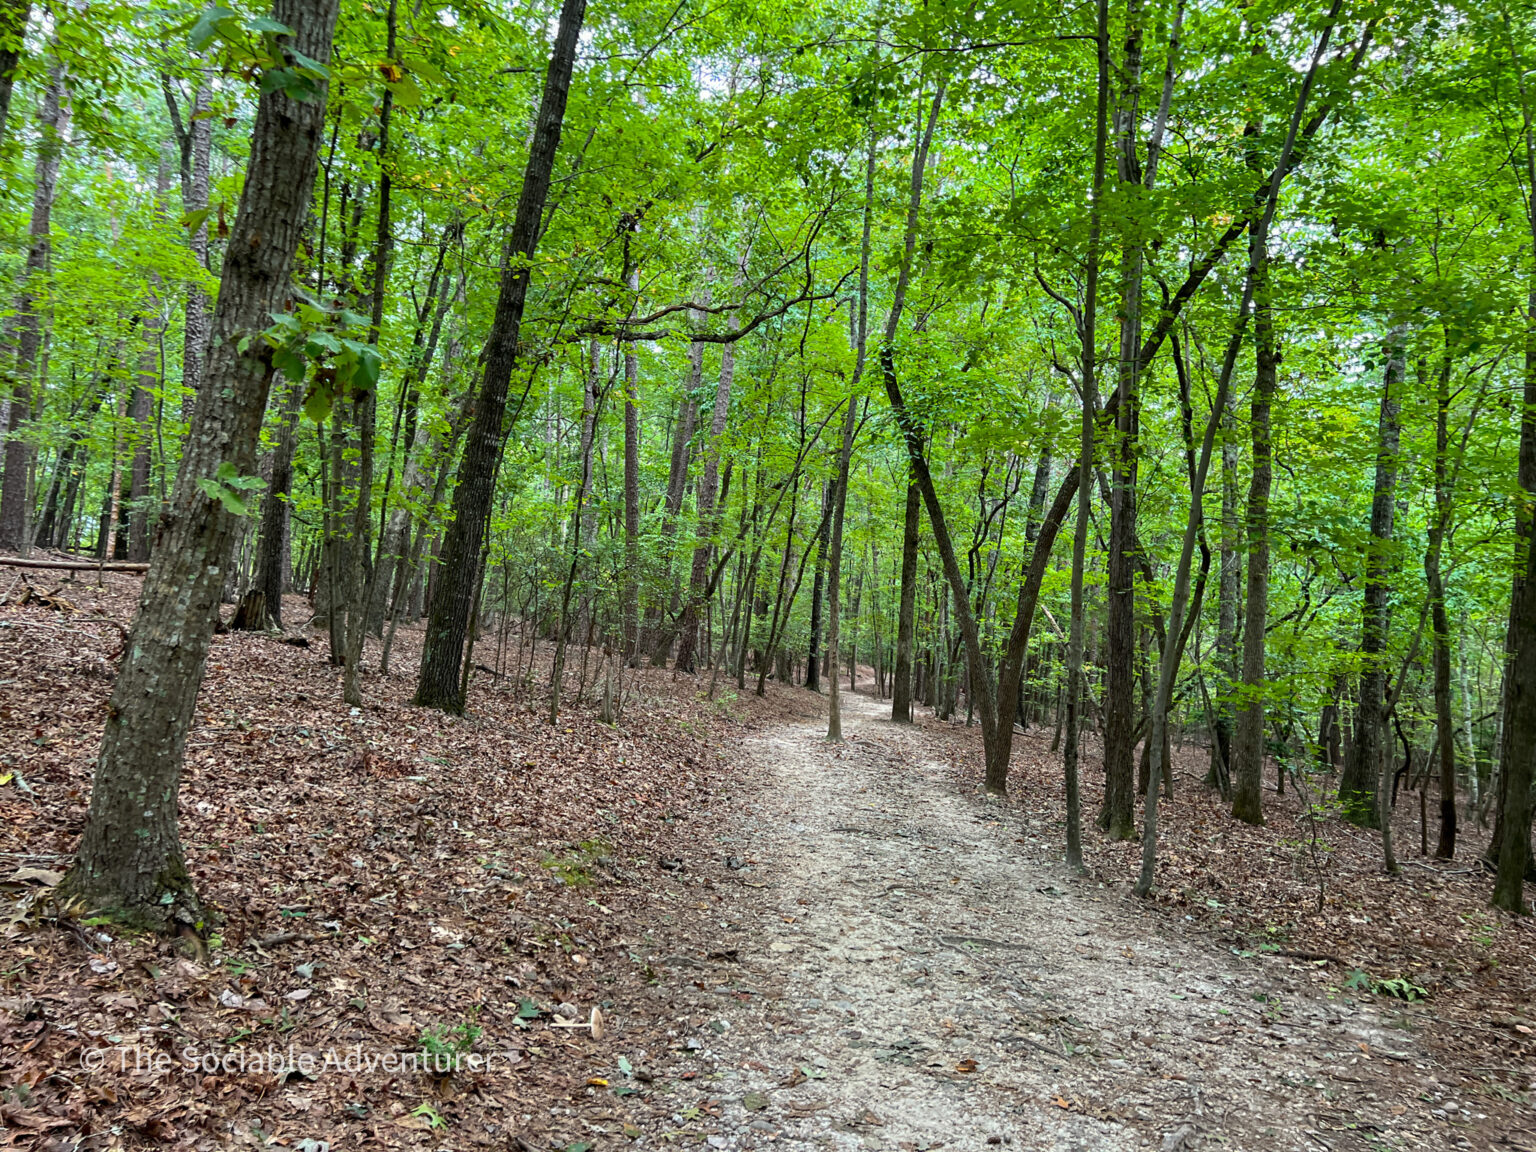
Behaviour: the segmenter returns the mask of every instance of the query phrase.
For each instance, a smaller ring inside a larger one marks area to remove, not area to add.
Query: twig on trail
[[[255,947],[265,949],[292,942],[308,942],[308,937],[302,933],[291,931],[282,931],[256,941]]]
[[[1288,949],[1279,949],[1266,953],[1274,956],[1312,961],[1324,961],[1343,966],[1345,965],[1345,961],[1331,954],[1306,950]]]
[[[1057,1055],[1053,1050],[1023,1035],[1011,1035],[999,1038],[999,1042],[1004,1044],[1017,1043],[1026,1045],[1054,1059]]]

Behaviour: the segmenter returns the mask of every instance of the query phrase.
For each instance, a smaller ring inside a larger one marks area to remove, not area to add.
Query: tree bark
[[[1513,641],[1507,688],[1502,791],[1503,797],[1496,875],[1492,897],[1492,904],[1514,914],[1526,914],[1522,885],[1531,857],[1531,840],[1533,764],[1532,748],[1536,748],[1536,547],[1527,547],[1522,579],[1517,582],[1512,601],[1510,634]],[[1536,453],[1536,423],[1531,414],[1535,410],[1532,383],[1528,377],[1526,414],[1522,430],[1521,454]]]
[[[1428,530],[1428,542],[1424,562],[1427,588],[1430,599],[1432,636],[1433,682],[1440,781],[1440,822],[1436,856],[1441,859],[1454,859],[1457,834],[1457,766],[1451,678],[1452,638],[1441,566],[1444,542],[1452,522],[1454,485],[1448,460],[1451,356],[1448,348],[1441,360],[1436,382],[1436,444],[1434,462],[1435,490],[1434,510]]]
[[[734,378],[734,342],[722,345],[722,358],[712,412],[709,439],[705,449],[703,468],[695,496],[697,518],[696,537],[690,572],[689,588],[680,619],[678,646],[673,668],[678,672],[695,673],[700,615],[708,594],[709,559],[714,537],[719,528],[719,513],[716,506],[719,491],[722,442],[728,419]],[[735,287],[743,283],[750,252],[744,250],[735,275]],[[736,325],[736,314],[733,310],[727,324],[733,329]]]
[[[1136,739],[1134,673],[1136,643],[1135,598],[1137,490],[1141,309],[1144,253],[1135,224],[1132,237],[1125,243],[1121,263],[1120,301],[1121,321],[1116,393],[1115,438],[1111,460],[1110,528],[1107,584],[1108,608],[1105,634],[1106,722],[1104,745],[1105,796],[1098,823],[1112,840],[1129,839],[1134,835],[1134,755]],[[1116,123],[1117,164],[1120,189],[1127,193],[1132,205],[1141,204],[1141,176],[1138,163],[1136,130],[1140,113],[1142,47],[1141,0],[1127,0],[1125,40]]]
[[[842,741],[839,681],[838,673],[841,609],[841,570],[844,522],[852,451],[857,428],[857,396],[866,366],[868,323],[868,287],[871,245],[874,184],[877,156],[876,135],[871,127],[867,148],[857,310],[854,327],[855,345],[855,364],[847,395],[840,449],[833,481],[831,526],[829,534],[827,579],[828,741]],[[903,282],[907,276],[915,233],[917,200],[921,186],[921,172],[915,170],[913,210],[908,219],[907,264],[902,271]],[[884,338],[887,348],[893,343],[902,307],[905,284],[900,282]],[[922,152],[924,161],[943,91],[942,84],[930,118]]]
[[[208,79],[201,79],[195,87],[187,122],[178,135],[182,153],[181,175],[183,210],[189,214],[205,212],[209,205],[211,186],[211,164],[212,118],[210,108],[212,87]],[[202,387],[209,352],[211,301],[199,282],[187,283],[184,314],[183,373],[183,417],[190,420],[195,409],[197,393]],[[199,264],[206,268],[209,264],[209,226],[205,216],[190,232],[188,242]],[[175,98],[167,89],[167,99],[173,111],[173,122],[180,123]]]
[[[1378,443],[1369,539],[1367,543],[1361,629],[1362,668],[1353,743],[1341,777],[1338,796],[1346,819],[1360,826],[1376,828],[1387,815],[1379,810],[1377,768],[1385,754],[1384,713],[1387,673],[1385,663],[1390,617],[1389,601],[1395,564],[1392,555],[1400,429],[1400,386],[1405,374],[1405,329],[1399,326],[1388,335],[1384,349],[1387,359],[1379,412]]]
[[[374,562],[372,543],[372,502],[377,414],[377,388],[359,389],[354,385],[351,398],[359,453],[358,480],[351,532],[351,575],[348,583],[346,648],[343,687],[343,701],[354,708],[363,705],[361,680],[364,646],[369,626],[379,565]],[[368,343],[376,348],[380,341],[393,250],[390,136],[394,91],[386,86],[381,102],[376,150],[380,169],[379,194],[372,273],[370,321]],[[386,16],[386,59],[393,60],[396,54],[397,0],[389,0]]]
[[[1238,618],[1241,602],[1240,582],[1242,577],[1239,508],[1237,491],[1239,452],[1232,394],[1229,389],[1226,407],[1222,414],[1222,504],[1218,577],[1218,613],[1215,663],[1221,680],[1214,715],[1210,766],[1205,784],[1218,790],[1223,799],[1230,800],[1232,785],[1232,725],[1233,711],[1230,694],[1240,677],[1238,650]]]
[[[640,477],[639,472],[640,426],[638,388],[638,358],[633,342],[626,342],[624,349],[623,422],[624,444],[623,480],[625,568],[622,590],[622,637],[624,662],[632,667],[639,665],[639,607],[641,558],[640,553]],[[625,223],[623,280],[631,295],[631,321],[637,315],[639,303],[639,270],[630,253],[630,234],[637,225]]]
[[[820,693],[821,666],[823,654],[824,596],[831,506],[834,498],[835,480],[830,480],[824,490],[823,511],[816,539],[815,564],[809,620],[809,644],[804,686],[811,691]]]
[[[894,673],[892,685],[892,720],[899,723],[913,723],[913,656],[917,583],[917,567],[920,536],[921,492],[909,466],[909,477],[906,493],[900,575],[900,593]]]
[[[1266,633],[1269,565],[1269,503],[1272,481],[1271,405],[1277,386],[1278,359],[1269,294],[1267,237],[1255,237],[1251,260],[1254,296],[1255,383],[1250,408],[1252,464],[1245,528],[1248,556],[1243,643],[1243,658],[1235,738],[1232,749],[1233,817],[1250,824],[1263,825],[1262,774],[1264,759]]]
[[[1077,476],[1086,477],[1094,467],[1097,396],[1097,297],[1101,265],[1103,185],[1106,173],[1109,88],[1109,23],[1108,0],[1097,0],[1095,47],[1097,77],[1094,166],[1090,196],[1089,238],[1080,329],[1081,414]],[[1066,668],[1063,762],[1066,808],[1065,853],[1068,868],[1082,872],[1080,774],[1080,710],[1084,692],[1085,569],[1087,537],[1091,506],[1091,486],[1078,482],[1072,559],[1069,625]]]
[[[508,394],[539,229],[558,147],[586,0],[564,0],[501,280],[495,316],[484,354],[485,369],[454,494],[453,511],[431,606],[415,703],[461,715],[464,708],[462,663],[502,445]]]
[[[208,492],[221,465],[229,464],[239,476],[253,473],[260,427],[272,376],[271,353],[259,337],[274,312],[286,308],[291,266],[313,186],[325,113],[324,87],[314,99],[299,103],[278,88],[259,98],[241,204],[234,224],[215,314],[207,386],[199,396],[170,507],[157,525],[157,537],[136,618],[112,695],[82,844],[61,891],[133,923],[165,930],[179,924],[201,931],[205,919],[182,855],[176,806],[185,739],[193,716],[238,518]],[[339,0],[275,0],[272,17],[297,32],[276,42],[313,59],[328,60]]]
[[[231,630],[283,629],[282,608],[294,456],[297,443],[298,426],[305,390],[303,382],[289,384],[283,404],[273,452],[271,474],[262,501],[254,577],[230,625]]]

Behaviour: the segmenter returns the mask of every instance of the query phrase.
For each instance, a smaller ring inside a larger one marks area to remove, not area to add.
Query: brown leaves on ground
[[[321,643],[304,650],[257,633],[216,636],[187,749],[181,797],[182,841],[200,896],[223,918],[203,955],[175,942],[123,935],[112,925],[54,914],[48,879],[67,868],[81,832],[122,623],[132,620],[139,580],[90,574],[67,586],[68,614],[45,598],[0,607],[0,875],[10,922],[0,928],[0,1120],[17,1146],[52,1150],[93,1135],[96,1147],[344,1144],[494,1146],[576,1141],[590,1126],[560,1119],[571,1103],[589,1107],[617,1052],[642,1040],[645,1022],[627,1009],[645,988],[645,927],[708,905],[703,865],[715,852],[704,823],[715,777],[727,769],[717,741],[737,723],[728,707],[698,698],[698,681],[658,671],[625,672],[626,708],[618,727],[604,726],[574,692],[557,727],[546,721],[543,673],[533,699],[477,674],[467,719],[411,707],[418,637],[402,630],[391,677],[364,676],[368,708],[347,709]],[[459,1054],[460,1070],[442,1077],[386,1060],[426,1048]],[[331,1052],[331,1068],[294,1068],[288,1056]],[[299,597],[288,600],[290,620],[308,615]]]

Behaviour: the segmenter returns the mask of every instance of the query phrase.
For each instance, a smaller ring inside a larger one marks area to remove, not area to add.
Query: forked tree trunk
[[[503,424],[531,271],[529,258],[534,254],[560,137],[580,31],[585,13],[585,0],[564,0],[551,56],[500,287],[495,316],[484,354],[485,368],[454,494],[453,509],[431,605],[415,702],[456,714],[464,710],[462,664],[504,435]]]
[[[207,387],[200,393],[169,510],[160,520],[141,599],[107,712],[106,728],[93,783],[88,819],[77,860],[62,886],[63,892],[133,923],[161,929],[182,925],[202,931],[205,919],[184,860],[178,832],[178,791],[185,739],[193,716],[238,518],[204,489],[226,463],[241,477],[254,473],[259,433],[273,372],[270,352],[257,335],[269,325],[271,312],[286,310],[290,269],[314,182],[325,112],[324,87],[314,99],[299,103],[278,89],[259,98],[240,208],[233,227],[214,319]],[[312,59],[328,60],[339,0],[277,0],[271,15],[296,33],[277,42]]]

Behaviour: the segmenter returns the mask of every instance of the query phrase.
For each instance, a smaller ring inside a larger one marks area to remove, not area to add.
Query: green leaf
[[[187,212],[180,221],[180,226],[190,232],[197,232],[213,212],[211,207]]]
[[[203,52],[215,38],[228,36],[230,29],[219,27],[235,20],[235,13],[224,7],[216,5],[204,11],[192,27],[188,36],[193,52]]]
[[[329,418],[333,402],[333,392],[329,386],[317,380],[312,386],[305,400],[304,407],[304,414],[317,424],[323,423]]]
[[[293,29],[269,16],[257,16],[247,20],[245,24],[246,29],[254,33],[263,34],[269,33],[277,35],[291,36],[295,34]]]

